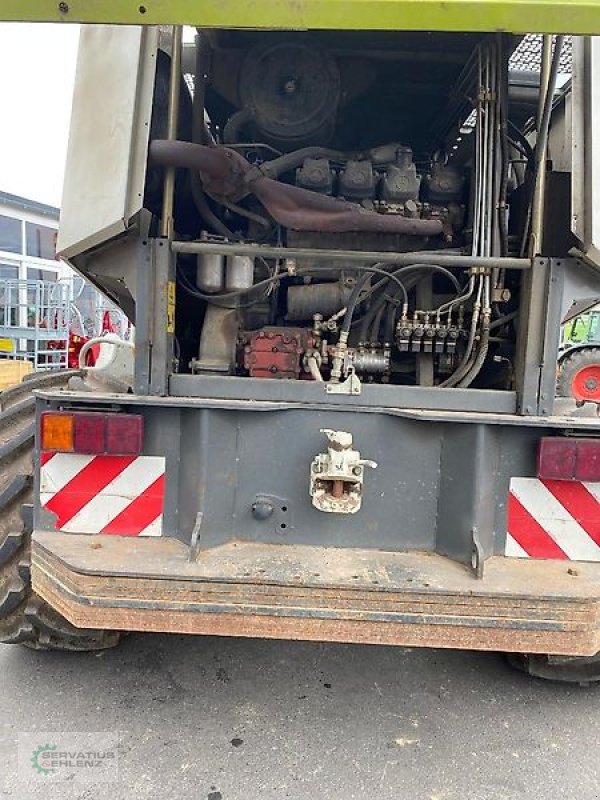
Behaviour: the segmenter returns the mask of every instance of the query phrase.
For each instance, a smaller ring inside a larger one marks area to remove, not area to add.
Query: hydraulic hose
[[[347,340],[350,330],[352,320],[360,295],[371,277],[371,273],[367,273],[359,278],[356,283],[348,300],[346,307],[346,311],[340,329],[340,340],[344,334]]]
[[[367,272],[356,282],[348,301],[345,314],[341,326],[335,355],[332,360],[332,366],[330,374],[330,380],[333,384],[339,382],[346,353],[352,318],[359,300],[360,295],[370,278],[370,273]]]
[[[378,341],[380,328],[383,315],[385,308],[383,304],[377,311],[372,324],[370,336],[369,341],[373,343]]]
[[[461,379],[457,385],[460,388],[467,388],[478,375],[484,363],[487,356],[489,345],[489,339],[490,333],[489,326],[484,326],[479,349],[471,367],[469,369],[466,375]]]
[[[460,363],[455,372],[447,379],[438,385],[439,388],[446,388],[456,386],[458,382],[462,380],[469,371],[471,356],[475,341],[475,337],[480,314],[482,293],[483,289],[483,279],[480,279],[477,292],[476,300],[474,305],[467,345]]]

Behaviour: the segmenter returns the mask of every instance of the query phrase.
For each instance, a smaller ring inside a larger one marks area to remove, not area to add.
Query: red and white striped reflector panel
[[[506,556],[525,558],[572,560],[579,561],[600,561],[600,483],[556,480],[545,480],[534,478],[511,478],[508,502]]]
[[[56,529],[64,532],[137,536],[160,536],[162,532],[162,520],[164,499],[165,457],[143,456],[100,456],[59,453],[42,453],[40,476],[40,500],[42,507],[56,516]]]

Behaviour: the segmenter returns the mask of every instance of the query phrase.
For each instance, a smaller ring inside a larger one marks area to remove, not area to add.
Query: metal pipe
[[[174,241],[171,246],[174,252],[183,254],[220,253],[227,255],[244,255],[275,259],[321,259],[321,263],[329,261],[341,261],[362,263],[366,265],[376,262],[394,264],[399,266],[423,264],[428,265],[433,264],[445,267],[462,269],[474,267],[491,268],[497,267],[512,270],[523,270],[531,268],[531,260],[527,258],[499,257],[477,257],[470,255],[448,255],[441,252],[416,252],[402,253],[344,250],[332,250],[286,247],[240,243],[206,242],[196,241],[192,242]]]
[[[192,140],[197,143],[204,144],[207,140],[206,134],[205,113],[205,97],[208,45],[205,34],[198,32],[195,38],[195,71],[194,80],[193,113]]]
[[[478,82],[476,90],[477,94],[476,111],[475,138],[475,158],[474,179],[473,202],[472,245],[471,251],[473,256],[478,255],[480,222],[481,176],[481,139],[482,117],[483,86],[482,79],[482,63],[481,46],[478,49]]]
[[[482,190],[481,204],[482,208],[481,217],[481,233],[479,254],[483,256],[489,256],[488,241],[489,201],[489,162],[491,155],[489,144],[489,138],[491,107],[490,68],[490,57],[489,48],[486,46],[485,55],[485,64],[483,73],[484,77],[484,109],[482,138],[483,146],[482,151],[483,155],[482,162]]]
[[[308,371],[316,382],[323,382],[323,378],[316,358],[313,354],[306,359],[306,364]]]
[[[545,167],[546,161],[546,147],[541,150],[536,145],[536,160],[538,167],[536,171],[533,201],[532,200],[530,254],[532,258],[541,251],[541,241],[543,221],[546,171]],[[537,124],[539,137],[543,117],[545,104],[547,95],[550,89],[550,76],[552,61],[552,49],[553,35],[544,35],[540,71],[540,81]],[[544,143],[538,141],[538,145]]]
[[[182,26],[173,26],[171,39],[172,43],[171,64],[169,94],[167,129],[167,140],[177,140],[178,127],[182,48]],[[161,237],[172,239],[173,233],[173,217],[175,182],[175,167],[170,167],[165,171],[161,227]]]

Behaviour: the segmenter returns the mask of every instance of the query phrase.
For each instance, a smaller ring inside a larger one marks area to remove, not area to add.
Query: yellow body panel
[[[257,2],[233,0],[114,0],[9,0],[0,0],[0,21],[57,21],[110,24],[179,24],[223,28],[379,30],[490,31],[589,34],[600,33],[600,0],[430,0],[264,0]]]

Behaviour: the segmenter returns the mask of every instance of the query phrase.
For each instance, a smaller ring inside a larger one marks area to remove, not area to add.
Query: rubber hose
[[[474,362],[473,365],[467,373],[458,384],[459,389],[469,387],[479,373],[487,356],[489,345],[489,329],[485,329],[482,334],[481,344]]]
[[[353,316],[361,293],[371,277],[371,273],[367,273],[358,279],[349,298],[346,308],[346,312],[340,330],[340,335],[345,334],[347,338],[349,333]]]

